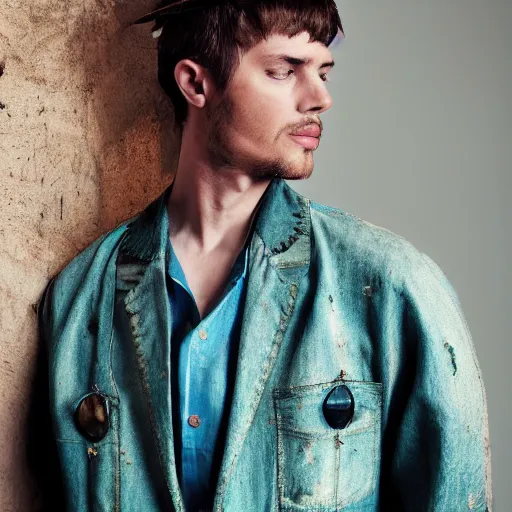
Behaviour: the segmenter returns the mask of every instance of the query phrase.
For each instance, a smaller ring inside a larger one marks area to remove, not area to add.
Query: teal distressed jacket
[[[225,448],[215,494],[215,512],[322,511],[491,511],[490,451],[485,391],[472,340],[454,289],[435,262],[403,238],[341,210],[318,204],[296,193],[285,181],[274,179],[261,199],[250,244],[247,290],[233,398]],[[39,304],[40,327],[47,353],[48,407],[66,509],[72,511],[131,511],[184,510],[176,473],[171,415],[170,338],[172,317],[166,287],[168,221],[166,207],[167,190],[144,211],[93,242],[51,280]],[[74,425],[73,415],[78,402],[94,388],[105,395],[110,407],[110,427],[104,439],[95,443],[84,438]],[[346,428],[333,428],[327,423],[322,404],[328,393],[342,382],[350,389],[354,400],[354,417]]]

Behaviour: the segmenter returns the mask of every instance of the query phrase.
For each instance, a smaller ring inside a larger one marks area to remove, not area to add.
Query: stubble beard
[[[292,180],[298,180],[307,179],[312,174],[313,166],[306,157],[301,155],[301,166],[289,163],[277,158],[272,159],[256,158],[243,159],[236,155],[226,143],[225,134],[233,116],[233,106],[229,97],[224,95],[216,107],[212,108],[209,114],[210,119],[207,144],[207,153],[212,167],[226,169],[240,170],[257,180],[267,180],[277,178]]]

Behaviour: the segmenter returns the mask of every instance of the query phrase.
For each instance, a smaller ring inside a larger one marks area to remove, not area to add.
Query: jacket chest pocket
[[[326,512],[339,509],[355,503],[375,492],[376,484],[379,473],[382,385],[374,382],[334,381],[333,382],[273,390],[277,429],[279,510],[297,512],[302,511],[321,510]],[[350,389],[354,400],[354,410],[352,422],[346,427],[341,429],[330,427],[323,414],[323,403],[329,391],[343,383]]]

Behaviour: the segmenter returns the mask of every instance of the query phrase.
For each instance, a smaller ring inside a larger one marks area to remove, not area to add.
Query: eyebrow
[[[267,56],[267,59],[272,60],[278,60],[286,62],[292,65],[297,65],[297,66],[309,63],[311,59],[304,59],[291,56],[282,54],[277,55],[271,55]],[[335,64],[334,61],[330,61],[320,64],[319,70],[326,67],[333,68]]]

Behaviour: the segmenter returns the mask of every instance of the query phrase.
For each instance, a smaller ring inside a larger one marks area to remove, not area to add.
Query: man
[[[41,327],[48,353],[50,410],[66,505],[69,510],[361,511],[376,510],[438,511],[491,510],[490,461],[485,393],[473,346],[455,291],[438,266],[404,239],[345,212],[316,203],[294,192],[283,180],[309,178],[322,130],[320,115],[333,104],[325,83],[333,62],[329,46],[342,26],[333,0],[188,2],[162,8],[139,21],[155,20],[153,35],[158,38],[159,80],[172,102],[182,137],[177,174],[171,186],[142,213],[96,240],[50,282],[40,306]]]

